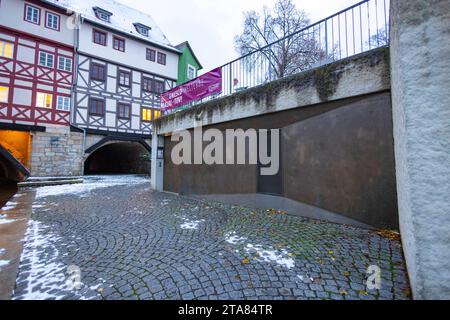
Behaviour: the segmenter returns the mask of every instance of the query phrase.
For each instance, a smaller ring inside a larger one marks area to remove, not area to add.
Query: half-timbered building
[[[152,126],[152,121],[160,116],[160,94],[176,85],[178,74],[178,63],[181,52],[171,44],[149,15],[116,2],[108,0],[60,1],[52,1],[80,14],[80,24],[76,35],[77,51],[77,69],[75,79],[74,101],[71,121],[73,126],[87,133],[87,145],[85,157],[90,158],[87,164],[95,161],[95,152],[112,141],[137,143],[144,147],[141,156],[149,155]],[[111,157],[120,158],[117,153]],[[147,173],[151,173],[149,165]]]
[[[73,152],[68,149],[74,143],[78,144],[79,139],[70,133],[69,127],[70,123],[71,101],[75,68],[74,60],[75,31],[67,27],[73,15],[65,10],[45,2],[32,0],[1,0],[0,6],[0,144],[13,154],[18,153],[22,164],[34,175],[64,175],[79,174],[80,160],[71,156]]]
[[[85,162],[90,172],[104,158],[119,162],[118,158],[125,153],[133,153],[138,158],[150,160],[152,121],[160,116],[160,94],[176,85],[179,75],[179,62],[182,51],[171,44],[149,15],[111,0],[0,0],[0,144],[13,155],[35,176],[82,175]],[[123,149],[113,147],[115,154],[102,155],[101,160],[97,161],[93,154],[115,142],[125,144]],[[18,156],[18,149],[12,146],[27,144],[27,154]],[[150,173],[150,163],[139,166],[138,173]],[[131,144],[139,145],[141,149],[137,151],[129,148]],[[15,135],[15,131],[28,132],[28,135]],[[130,163],[128,158],[122,163]],[[19,136],[24,140],[17,142]]]

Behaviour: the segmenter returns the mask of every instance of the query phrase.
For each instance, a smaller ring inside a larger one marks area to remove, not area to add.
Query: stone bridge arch
[[[84,170],[85,174],[151,174],[151,148],[147,142],[143,139],[124,139],[112,137],[105,137],[85,150]]]

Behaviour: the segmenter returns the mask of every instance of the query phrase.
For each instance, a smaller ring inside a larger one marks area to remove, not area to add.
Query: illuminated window
[[[159,110],[154,110],[154,116],[153,120],[155,120],[161,117],[161,111]]]
[[[142,121],[147,122],[153,121],[152,120],[152,111],[153,111],[152,109],[144,108],[142,110]]]
[[[0,86],[0,102],[7,103],[8,101],[9,89],[8,87]]]
[[[52,94],[42,93],[43,92],[38,92],[36,98],[36,106],[42,108],[52,108]]]
[[[12,59],[13,58],[14,46],[13,44],[8,42],[2,41],[0,41],[0,56]]]
[[[70,97],[58,96],[57,99],[57,103],[56,108],[57,110],[66,111],[70,111]]]

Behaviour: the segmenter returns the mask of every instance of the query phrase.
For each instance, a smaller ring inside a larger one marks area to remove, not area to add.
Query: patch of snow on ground
[[[12,210],[13,209],[17,206],[17,202],[14,202],[10,201],[6,203],[6,205],[2,208],[1,209],[1,210],[6,211]]]
[[[56,233],[52,232],[50,227],[45,225],[38,221],[30,220],[28,223],[28,228],[25,235],[23,251],[21,257],[18,281],[25,281],[26,285],[24,292],[18,292],[14,299],[36,300],[53,299],[61,299],[69,295],[75,299],[90,299],[98,297],[98,293],[88,287],[88,286],[81,282],[80,286],[80,290],[70,290],[67,283],[69,279],[68,266],[60,260],[64,257],[60,253],[57,248],[61,246],[61,239]],[[22,279],[21,273],[28,275]]]
[[[248,239],[247,238],[238,236],[235,231],[231,232],[230,232],[225,235],[225,241],[230,244],[234,244],[232,245],[238,244],[243,242]]]
[[[286,268],[290,269],[295,266],[295,260],[291,256],[291,255],[286,249],[282,249],[278,250],[271,247],[267,248],[266,246],[260,245],[254,245],[249,243],[245,244],[247,238],[239,236],[235,231],[225,234],[225,241],[230,244],[235,245],[244,245],[243,250],[247,256],[254,256],[257,260],[267,262],[275,263]],[[235,251],[238,253],[241,251],[237,250]]]
[[[10,261],[4,260],[0,260],[0,268],[9,264]]]
[[[25,237],[25,241],[20,263],[21,269],[25,269],[28,275],[26,280],[27,287],[24,293],[20,293],[20,299],[27,299],[39,300],[48,299],[62,299],[64,295],[48,293],[55,289],[59,291],[65,288],[65,266],[58,261],[59,253],[55,244],[60,239],[57,235],[49,231],[49,228],[37,221],[29,220],[28,227]]]
[[[245,252],[250,255],[256,255],[258,260],[268,262],[273,262],[277,264],[285,267],[289,269],[295,267],[295,262],[293,258],[289,257],[289,253],[286,249],[276,250],[272,248],[266,249],[261,245],[257,245],[247,244],[244,249]]]
[[[43,198],[49,196],[66,195],[68,194],[73,195],[77,195],[81,197],[88,196],[88,193],[96,189],[124,185],[129,185],[140,184],[144,183],[149,182],[149,177],[145,176],[127,175],[122,175],[118,176],[90,176],[84,178],[84,183],[78,184],[74,184],[50,186],[46,186],[37,188],[36,199]]]
[[[1,220],[0,218],[0,225],[7,224],[17,221],[14,219],[6,219],[2,218]]]
[[[205,222],[205,220],[204,219],[200,220],[190,220],[186,218],[183,218],[183,219],[185,222],[180,225],[180,227],[181,229],[194,230],[198,229],[199,225],[203,222]]]

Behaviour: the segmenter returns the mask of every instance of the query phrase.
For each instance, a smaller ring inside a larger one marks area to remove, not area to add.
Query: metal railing
[[[380,47],[389,45],[389,10],[390,0],[365,0],[311,25],[265,46],[257,50],[244,55],[222,66],[222,93],[170,111],[170,113],[185,109],[197,104],[235,93],[301,72]]]

